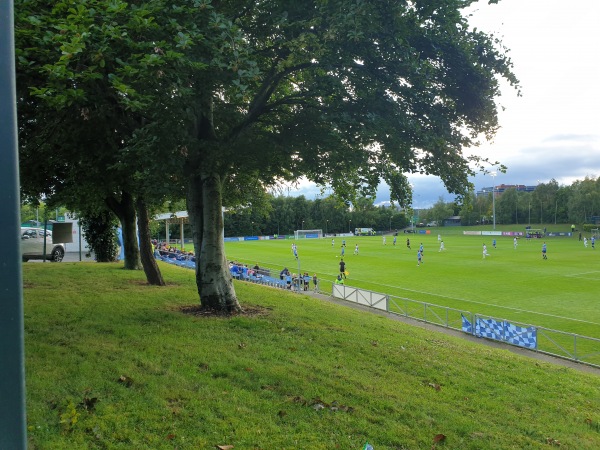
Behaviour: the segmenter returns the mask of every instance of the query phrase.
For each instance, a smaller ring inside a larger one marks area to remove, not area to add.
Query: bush
[[[84,236],[95,256],[98,262],[112,262],[116,261],[118,251],[117,238],[115,230],[118,222],[112,213],[106,211],[96,215],[80,218],[80,221]]]

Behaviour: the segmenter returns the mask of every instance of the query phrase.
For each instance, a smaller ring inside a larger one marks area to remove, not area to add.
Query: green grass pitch
[[[513,237],[496,236],[497,247],[492,247],[493,236],[466,236],[461,234],[443,235],[445,249],[441,252],[437,233],[409,235],[400,233],[394,247],[392,236],[388,236],[384,246],[382,237],[336,237],[333,247],[330,238],[317,239],[226,242],[227,259],[269,267],[278,272],[285,266],[292,272],[298,272],[298,263],[292,254],[291,243],[297,242],[301,272],[317,273],[322,280],[332,282],[339,271],[339,263],[342,240],[346,239],[345,260],[349,274],[346,284],[352,286],[428,303],[592,337],[600,338],[600,248],[586,248],[574,237],[550,237],[543,239],[519,239],[517,249],[513,248]],[[422,242],[424,248],[423,263],[417,267],[417,249]],[[548,260],[542,258],[541,247],[544,240],[547,244]],[[489,255],[483,259],[482,248],[485,242]],[[411,250],[406,247],[406,237],[411,239]],[[356,243],[360,246],[358,255],[354,255]]]

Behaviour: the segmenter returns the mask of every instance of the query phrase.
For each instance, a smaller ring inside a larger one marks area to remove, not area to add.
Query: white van
[[[22,260],[25,262],[31,259],[44,259],[44,228],[25,228],[21,227],[21,248]],[[46,230],[46,259],[55,262],[59,262],[63,260],[66,248],[64,243],[53,243],[52,231]]]

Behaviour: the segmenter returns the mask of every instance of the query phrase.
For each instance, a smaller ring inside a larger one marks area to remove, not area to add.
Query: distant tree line
[[[430,208],[404,210],[391,206],[376,206],[372,198],[360,197],[351,205],[342,203],[333,196],[309,200],[303,196],[295,197],[266,195],[259,204],[228,211],[225,215],[225,236],[291,234],[298,229],[321,229],[327,233],[338,233],[352,231],[358,227],[370,227],[383,232],[411,226],[411,217],[416,217],[416,226],[437,222],[441,227],[449,216],[460,216],[463,226],[493,223],[493,204],[492,193],[477,196],[473,190],[468,195],[448,203],[441,198]],[[495,193],[496,224],[513,224],[518,225],[563,223],[574,224],[592,223],[600,217],[600,178],[587,177],[582,180],[577,180],[570,185],[560,185],[554,178],[547,183],[540,183],[533,192],[525,192],[510,188],[501,193]]]
[[[341,202],[335,195],[311,200],[303,196],[295,197],[266,194],[256,194],[252,202],[226,211],[224,215],[225,236],[260,235],[288,235],[299,229],[322,229],[324,233],[342,233],[352,231],[358,227],[370,227],[381,232],[395,231],[411,226],[411,217],[416,217],[415,226],[436,222],[441,226],[449,216],[461,216],[461,225],[470,226],[493,223],[493,208],[492,193],[477,196],[473,190],[467,197],[446,203],[441,196],[431,208],[421,209],[403,209],[387,205],[374,205],[374,198],[360,197],[352,204]],[[593,223],[600,215],[600,178],[587,178],[562,186],[555,180],[539,184],[534,192],[520,192],[513,188],[495,194],[496,224],[514,224],[518,225],[563,223],[574,224]],[[46,215],[45,205],[41,203],[38,210],[30,205],[22,205],[22,222]],[[165,238],[164,223],[152,222],[151,229],[153,237]],[[185,201],[167,203],[161,211],[185,209]],[[179,238],[179,227],[170,227],[171,238]],[[184,235],[191,236],[191,229],[186,225]],[[65,215],[65,208],[59,208],[59,215]],[[53,209],[47,213],[53,216],[57,211]]]
[[[256,193],[252,203],[226,210],[224,214],[224,236],[275,235],[290,235],[300,229],[322,229],[324,233],[346,233],[358,227],[370,227],[377,231],[386,232],[404,228],[410,224],[410,214],[394,206],[374,206],[374,199],[363,197],[358,198],[353,204],[347,204],[332,196],[311,200],[304,197],[278,196],[266,193],[262,195]],[[161,239],[165,239],[165,228],[163,223],[154,222],[151,227],[153,235]],[[166,205],[170,211],[176,211],[185,207],[183,202]],[[171,238],[177,239],[179,235],[179,227],[172,226],[169,231]],[[184,226],[184,234],[190,237],[191,230],[188,224]]]
[[[360,197],[351,206],[339,201],[333,196],[311,200],[307,199],[303,196],[296,197],[267,195],[261,207],[242,207],[225,213],[225,236],[248,235],[275,235],[290,234],[299,229],[322,229],[324,233],[346,233],[358,227],[371,227],[378,231],[387,231],[404,228],[410,220],[404,212],[394,207],[386,206],[375,206],[372,198]]]
[[[587,177],[583,180],[577,180],[570,185],[560,185],[554,178],[547,183],[540,183],[533,192],[524,192],[511,188],[501,193],[496,193],[495,204],[496,224],[517,224],[521,225],[565,223],[574,224],[592,223],[600,219],[600,178]],[[492,223],[494,203],[492,192],[477,196],[473,191],[459,202],[445,203],[441,197],[432,208],[419,211],[419,222],[437,221],[442,225],[443,219],[452,215],[460,215],[462,225],[475,225]]]

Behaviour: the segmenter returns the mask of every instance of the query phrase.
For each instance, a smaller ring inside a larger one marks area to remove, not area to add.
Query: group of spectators
[[[311,277],[307,271],[302,274],[291,273],[285,266],[279,275],[280,281],[284,281],[288,290],[309,291],[311,280],[313,283],[314,291],[318,293],[318,279],[316,273]],[[189,261],[195,263],[196,258],[193,252],[188,252],[171,246],[165,242],[160,242],[153,240],[152,245],[155,258],[163,259],[166,258],[177,261]],[[252,267],[248,265],[234,261],[229,261],[229,269],[232,275],[236,279],[254,278],[259,279],[266,277],[270,277],[270,270],[259,267],[258,263]]]
[[[152,244],[154,256],[156,258],[166,258],[173,259],[179,261],[188,261],[195,262],[196,260],[194,253],[190,251],[185,251],[171,246],[165,242],[159,242],[153,239]]]
[[[261,278],[264,276],[269,276],[271,272],[267,269],[260,268],[258,264],[252,267],[247,266],[249,265],[233,261],[229,261],[229,269],[233,277],[237,279],[250,277]]]
[[[313,282],[315,293],[318,289],[318,279],[315,273],[312,278],[307,271],[302,274],[291,273],[285,266],[280,273],[280,280],[285,281],[288,289],[308,291],[310,287],[311,279]]]

